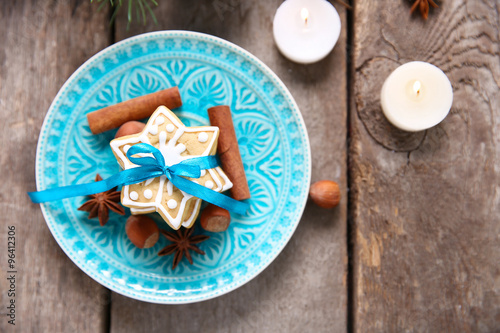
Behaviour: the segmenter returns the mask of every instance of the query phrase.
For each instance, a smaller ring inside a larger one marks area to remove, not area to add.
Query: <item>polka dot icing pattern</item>
[[[215,127],[185,127],[176,115],[164,106],[160,106],[151,117],[142,132],[122,138],[118,138],[110,142],[112,150],[121,166],[125,169],[136,167],[133,163],[129,161],[124,151],[126,146],[131,146],[138,143],[148,143],[159,149],[163,156],[167,165],[173,165],[190,158],[215,154],[219,129]],[[132,214],[140,214],[146,212],[157,211],[173,229],[178,229],[182,226],[191,227],[195,221],[200,209],[201,200],[175,188],[163,175],[157,182],[150,182],[150,180],[137,184],[128,185],[123,187],[121,201],[123,205],[132,209]],[[231,188],[232,184],[221,168],[218,167],[210,170],[197,180],[204,182],[205,186],[218,192],[222,192]],[[171,133],[167,130],[169,126],[174,129]],[[200,135],[205,141],[199,141]],[[193,135],[199,140],[192,140]]]

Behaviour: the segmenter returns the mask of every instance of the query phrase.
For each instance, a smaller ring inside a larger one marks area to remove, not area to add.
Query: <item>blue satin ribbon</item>
[[[127,152],[127,156],[131,162],[140,166],[122,171],[104,180],[92,183],[66,186],[42,191],[28,193],[31,200],[35,203],[40,203],[58,200],[71,197],[95,194],[109,190],[117,186],[135,184],[151,178],[155,178],[164,175],[172,182],[175,187],[189,194],[235,213],[243,215],[247,210],[249,206],[247,203],[241,202],[207,188],[183,177],[198,178],[201,176],[201,170],[216,168],[219,164],[215,156],[207,156],[191,158],[171,166],[167,166],[161,152],[156,148],[148,144],[140,143],[131,147]],[[133,157],[138,154],[152,154],[153,157]]]

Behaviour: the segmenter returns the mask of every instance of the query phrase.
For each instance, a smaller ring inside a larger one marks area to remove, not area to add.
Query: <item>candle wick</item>
[[[308,20],[309,12],[307,8],[302,8],[301,11],[301,16],[304,21],[305,25],[306,27],[308,23]]]
[[[414,86],[413,84],[413,89],[417,96],[419,96],[421,88],[421,84],[420,81],[415,81]]]

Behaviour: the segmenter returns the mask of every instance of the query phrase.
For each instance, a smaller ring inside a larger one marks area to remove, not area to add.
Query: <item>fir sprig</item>
[[[134,11],[135,13],[135,19],[139,21],[142,19],[144,26],[147,22],[147,13],[148,11],[153,20],[155,24],[157,24],[157,20],[152,9],[152,5],[158,6],[157,0],[90,0],[92,4],[94,2],[99,4],[98,10],[100,10],[109,3],[114,10],[110,22],[111,24],[114,20],[119,10],[125,5],[127,8],[127,13],[128,25],[134,20]]]

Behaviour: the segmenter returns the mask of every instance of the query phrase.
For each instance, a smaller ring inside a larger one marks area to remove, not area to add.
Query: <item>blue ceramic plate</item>
[[[54,99],[43,124],[38,144],[36,167],[37,186],[39,190],[72,184],[92,182],[98,172],[104,179],[120,170],[109,146],[115,131],[97,135],[91,134],[86,118],[86,113],[132,98],[174,86],[179,86],[184,105],[173,111],[189,126],[208,125],[207,107],[223,104],[230,105],[251,192],[250,208],[245,216],[234,215],[229,229],[222,233],[209,233],[196,226],[195,234],[208,233],[211,238],[199,245],[206,255],[193,254],[194,266],[184,259],[175,270],[171,269],[173,256],[160,257],[156,254],[169,243],[163,236],[153,249],[138,250],[128,239],[125,233],[126,217],[111,213],[109,222],[102,228],[96,219],[88,220],[87,213],[76,210],[87,200],[84,196],[43,204],[42,210],[49,228],[62,249],[84,272],[104,286],[123,295],[148,302],[173,304],[196,302],[222,295],[248,282],[269,265],[285,246],[299,223],[307,198],[311,169],[310,149],[305,125],[295,102],[285,86],[271,70],[248,52],[224,40],[204,34],[182,31],[165,31],[136,36],[107,48],[90,59],[71,76]],[[157,217],[158,226],[167,229],[167,225]]]

